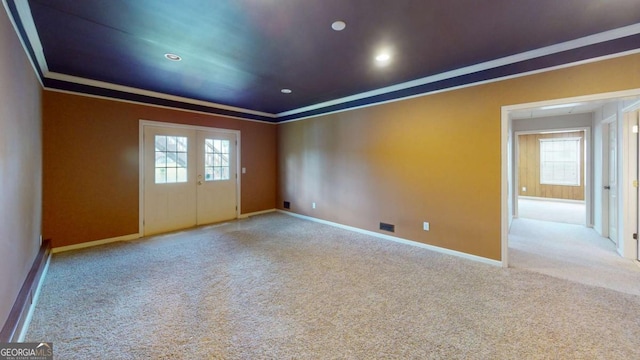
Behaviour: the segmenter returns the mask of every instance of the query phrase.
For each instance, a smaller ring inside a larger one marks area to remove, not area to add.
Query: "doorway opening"
[[[636,90],[504,107],[502,115],[503,133],[502,147],[503,151],[502,266],[519,267],[580,282],[622,290],[629,285],[623,281],[630,278],[638,279],[639,268],[634,262],[639,251],[636,240],[631,239],[632,233],[637,233],[638,219],[638,188],[626,185],[638,180],[637,134],[632,131],[638,122],[625,116],[636,102],[640,108],[640,89]],[[571,148],[585,151],[578,162],[574,149],[556,158],[560,163],[545,164],[559,173],[548,172],[545,176],[541,157],[542,147],[553,148],[553,145],[543,143],[556,141],[542,139],[542,134],[562,139],[556,149]],[[520,151],[526,136],[533,150],[525,150],[535,155],[533,160],[523,160]],[[540,168],[528,179],[527,170],[519,165],[524,161],[528,161]],[[584,142],[574,139],[573,131],[584,131]],[[564,193],[547,185],[555,182],[565,185]],[[570,198],[571,189],[576,193],[582,193],[583,198]],[[580,179],[575,178],[577,166],[582,166]],[[564,161],[577,163],[568,166]]]

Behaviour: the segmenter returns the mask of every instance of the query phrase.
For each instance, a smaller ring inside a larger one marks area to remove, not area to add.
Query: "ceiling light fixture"
[[[559,108],[573,107],[579,105],[583,104],[581,103],[570,103],[568,104],[562,104],[546,106],[539,108],[542,110],[558,109]]]
[[[346,23],[343,21],[334,21],[331,26],[333,30],[337,31],[341,31],[345,29],[346,27]]]
[[[386,51],[378,53],[375,57],[375,59],[376,65],[382,67],[388,65],[391,61],[391,54],[387,51]]]
[[[171,61],[181,61],[182,59],[179,55],[171,53],[167,53],[163,56],[167,59]]]
[[[286,94],[291,94],[292,92],[292,90],[287,88],[283,88],[282,90],[281,88],[281,93]]]
[[[383,53],[376,56],[375,59],[378,62],[386,62],[390,60],[390,55],[387,53]]]

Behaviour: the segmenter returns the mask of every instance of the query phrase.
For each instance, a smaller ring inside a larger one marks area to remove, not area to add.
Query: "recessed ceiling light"
[[[378,62],[385,62],[389,61],[391,57],[390,54],[386,53],[381,53],[376,56],[375,59]]]
[[[281,88],[281,93],[285,94],[289,94],[292,93],[292,90],[287,88],[283,88],[282,90]]]
[[[173,61],[181,61],[182,59],[179,55],[171,53],[167,53],[164,55],[166,59]]]
[[[392,57],[390,52],[386,51],[378,52],[375,56],[375,62],[377,66],[382,67],[389,65],[391,61]]]
[[[334,21],[331,26],[333,30],[337,31],[341,31],[345,29],[346,27],[346,23],[343,21]]]

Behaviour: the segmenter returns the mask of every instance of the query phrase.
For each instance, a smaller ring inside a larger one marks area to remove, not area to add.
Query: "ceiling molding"
[[[250,114],[275,119],[276,115],[274,114],[247,109],[236,107],[178,96],[136,88],[99,81],[53,72],[49,72],[44,75],[47,79],[56,80],[99,88],[134,94],[183,103],[196,105],[230,111],[234,112]]]
[[[281,124],[309,119],[311,118],[343,112],[358,109],[390,103],[437,94],[497,82],[558,70],[611,59],[640,53],[640,49],[637,49],[618,53],[579,61],[515,74],[507,76],[499,77],[477,82],[430,91],[403,97],[394,98],[389,100],[372,103],[330,111],[290,119],[276,122]],[[639,90],[625,91],[611,93],[613,97],[618,97],[634,95]],[[546,100],[539,103],[543,104],[562,104],[568,102],[565,98],[555,100]],[[584,99],[585,102],[595,98],[600,99],[602,94],[597,94],[573,98],[576,99]],[[513,109],[521,109],[517,107]]]
[[[39,67],[39,65],[35,63],[33,57],[29,55],[30,53],[30,48],[21,35],[21,28],[14,18],[11,14],[11,10],[6,0],[2,0],[2,4],[13,27],[21,44],[29,62],[33,68],[37,79],[42,87],[44,86],[41,76],[38,74],[41,74]]]
[[[93,98],[126,103],[171,110],[176,111],[192,113],[233,119],[244,121],[261,123],[264,124],[277,125],[278,123],[274,121],[268,121],[249,118],[245,117],[214,113],[210,112],[189,109],[180,107],[159,105],[151,103],[138,101],[119,98],[99,95],[89,94],[90,93],[72,91],[55,88],[52,88],[44,86],[43,89],[48,91]]]
[[[640,34],[640,24],[634,24],[628,26],[592,35],[521,53],[510,56],[473,65],[402,83],[386,87],[308,106],[276,114],[279,118],[341,104],[348,102],[385,94],[414,87],[419,86],[491,69],[537,58],[583,47],[592,45],[633,35]]]
[[[46,74],[48,72],[48,68],[42,45],[33,19],[28,1],[19,1],[15,3],[16,9],[25,32],[31,47],[35,55],[36,59],[35,59],[40,69],[42,74]]]
[[[28,1],[13,1],[15,9],[2,0],[6,10],[35,69],[44,88],[55,89],[72,93],[85,93],[96,97],[114,98],[137,103],[147,103],[143,100],[150,100],[150,105],[237,118],[244,118],[266,122],[281,123],[387,103],[436,93],[508,79],[604,59],[639,52],[630,51],[573,62],[557,66],[547,66],[536,70],[491,78],[471,80],[467,83],[445,85],[441,88],[428,90],[428,85],[453,79],[507,66],[635,35],[640,35],[640,23],[599,33],[501,58],[369,91],[275,114],[147,90],[69,75],[49,71],[44,52],[31,12]],[[417,89],[412,95],[408,89],[425,86],[425,89]],[[12,13],[19,19],[14,19]]]
[[[243,114],[249,114],[274,119],[277,117],[275,114],[199,100],[146,90],[111,83],[58,73],[49,71],[44,52],[31,12],[28,1],[15,1],[15,10],[17,13],[25,35],[28,39],[22,39],[23,36],[19,36],[26,53],[29,54],[29,46],[33,54],[34,60],[29,56],[33,66],[43,78],[39,78],[42,87],[52,91],[53,88],[45,85],[45,79],[59,80],[64,82],[83,85],[91,87],[144,96],[182,103],[196,105],[212,109],[218,109]],[[10,16],[11,12],[6,0],[2,0],[8,15],[14,25],[16,32],[20,35],[18,27],[12,16]],[[209,112],[201,111],[195,111],[200,113],[213,114],[235,118],[242,118],[244,117],[221,114],[214,111]],[[97,97],[106,98],[111,97],[92,94]],[[249,119],[254,121],[269,122],[264,120]],[[66,91],[70,93],[79,93],[75,91]],[[173,108],[169,106],[162,106],[168,108]],[[137,101],[130,101],[137,103]],[[184,108],[176,107],[178,109]]]

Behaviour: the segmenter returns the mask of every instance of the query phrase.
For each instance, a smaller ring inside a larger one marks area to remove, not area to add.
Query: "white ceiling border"
[[[57,73],[49,71],[34,21],[27,1],[15,1],[19,16],[37,60],[40,69],[44,77],[52,79],[123,92],[173,101],[262,116],[275,119],[298,114],[345,103],[440,81],[460,76],[466,75],[520,62],[617,39],[628,36],[640,34],[640,23],[630,25],[529,51],[469,66],[378,89],[274,114],[183,97],[110,83]],[[355,107],[324,113],[326,114],[355,109],[449,90],[486,83],[569,66],[568,64],[539,70],[459,86],[449,89],[444,89]],[[636,51],[630,51],[610,56],[596,58],[618,57],[622,54],[632,53]],[[292,121],[317,116],[313,115],[291,120]],[[2,0],[9,15],[6,0]],[[586,62],[580,61],[571,64],[570,66]]]
[[[553,45],[481,63],[453,70],[422,78],[353,95],[308,106],[276,114],[278,118],[293,115],[366,98],[436,82],[491,69],[557,53],[633,35],[640,34],[640,23],[635,24],[576,39]]]

